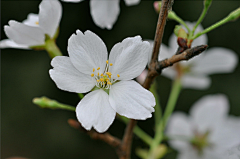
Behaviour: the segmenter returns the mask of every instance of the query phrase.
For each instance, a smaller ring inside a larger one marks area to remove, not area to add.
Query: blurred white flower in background
[[[99,0],[90,0],[90,10],[94,23],[98,26],[103,29],[105,28],[110,29],[112,29],[113,24],[115,23],[120,12],[120,0],[103,0],[105,1]],[[125,0],[125,4],[129,6],[134,5],[136,5],[140,3],[140,0]],[[84,0],[63,0],[61,1],[70,2],[80,2]]]
[[[63,56],[57,56],[52,60],[51,64],[54,68],[50,70],[50,75],[56,84],[58,88],[66,91],[80,93],[84,93],[92,91],[83,98],[77,106],[76,111],[77,117],[82,126],[88,130],[89,130],[93,127],[99,132],[103,132],[107,130],[115,118],[116,113],[129,118],[144,120],[151,117],[154,111],[155,99],[152,93],[144,88],[135,81],[131,80],[141,74],[147,63],[148,54],[147,53],[151,48],[148,42],[143,42],[140,36],[125,39],[120,43],[115,44],[111,51],[108,59],[107,49],[103,41],[95,34],[90,31],[86,31],[84,34],[78,30],[77,34],[73,34],[69,39],[68,46],[69,57]]]
[[[26,20],[25,20],[21,23],[14,20],[10,20],[9,22],[9,26],[5,24],[4,29],[6,34],[9,39],[5,39],[0,41],[0,48],[13,48],[28,49],[33,46],[45,45],[45,34],[46,34],[51,38],[53,38],[56,32],[60,22],[62,14],[62,8],[61,3],[57,0],[44,0],[40,3],[39,8],[39,14],[35,14],[31,13],[28,16]]]
[[[178,74],[181,74],[181,80],[183,88],[201,89],[205,89],[209,87],[211,83],[210,74],[223,73],[229,73],[233,72],[236,67],[238,62],[238,58],[235,52],[229,49],[220,47],[212,47],[199,55],[188,61],[182,61],[172,66],[167,68],[162,71],[162,75],[171,79],[174,80]],[[160,48],[160,52],[158,60],[160,61],[169,58],[175,54],[178,48],[177,37],[173,33],[169,40],[169,47],[163,44],[162,44]],[[207,44],[207,38],[206,33],[192,42],[192,47],[200,45]],[[199,32],[203,30],[202,26],[198,26],[195,32]],[[196,24],[187,22],[187,25],[191,28]],[[143,81],[144,75],[140,75],[137,80]],[[149,41],[152,46],[153,48],[153,41]],[[149,57],[149,62],[150,62],[152,52]]]
[[[168,125],[166,131],[166,135],[174,139],[169,141],[171,147],[179,151],[177,159],[227,159],[228,151],[236,147],[240,144],[240,117],[228,116],[229,104],[226,96],[222,95],[209,95],[203,97],[194,104],[190,110],[190,116],[180,112],[173,113],[169,120]]]

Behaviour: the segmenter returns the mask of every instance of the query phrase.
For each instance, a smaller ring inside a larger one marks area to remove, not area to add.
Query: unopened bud
[[[212,1],[213,0],[204,0],[204,7],[207,8],[211,5]]]
[[[187,39],[188,36],[186,32],[182,27],[183,26],[177,25],[176,24],[174,31],[175,35],[179,38]]]
[[[154,8],[157,13],[159,13],[161,8],[161,1],[155,1],[153,4]]]
[[[238,20],[236,19],[240,18],[240,8],[237,9],[229,14],[229,16],[228,16],[230,20]]]

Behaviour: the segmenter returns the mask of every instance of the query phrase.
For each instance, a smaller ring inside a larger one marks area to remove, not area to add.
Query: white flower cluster
[[[220,94],[218,95],[209,95],[202,98],[194,104],[190,110],[190,114],[188,117],[185,113],[177,112],[173,113],[171,117],[166,131],[166,135],[174,139],[170,141],[170,146],[174,148],[179,151],[178,159],[230,159],[230,157],[237,157],[233,153],[229,153],[240,144],[240,117],[228,116],[229,104],[226,96]],[[188,141],[185,140],[188,139]]]

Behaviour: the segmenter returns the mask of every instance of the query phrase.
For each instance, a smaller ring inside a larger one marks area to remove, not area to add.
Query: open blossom
[[[115,23],[120,12],[120,0],[103,0],[105,1],[99,0],[90,0],[90,9],[91,15],[95,24],[101,28],[104,29],[104,28],[111,29],[114,23]],[[128,5],[129,6],[138,4],[141,1],[139,0],[125,0],[126,5]],[[69,2],[80,2],[84,0],[64,0],[62,1]]]
[[[33,46],[37,46],[44,45],[45,43],[45,34],[46,34],[51,38],[53,38],[57,30],[62,14],[62,8],[61,3],[57,0],[44,0],[40,3],[39,8],[39,14],[35,14],[31,13],[28,16],[26,20],[25,20],[21,23],[14,20],[10,20],[8,25],[4,25],[4,30],[6,34],[9,39],[5,39],[1,41],[0,42],[0,48],[13,48],[28,49]]]
[[[231,151],[232,149],[233,153],[240,145],[240,117],[228,116],[229,106],[226,96],[222,95],[209,95],[202,98],[194,104],[190,111],[190,116],[188,116],[183,113],[179,112],[173,113],[169,121],[166,132],[166,135],[176,140],[170,140],[170,146],[174,148],[179,151],[177,159],[229,159],[235,156]],[[177,140],[179,138],[188,140]]]
[[[68,43],[68,49],[69,57],[63,56],[58,56],[53,59],[51,63],[53,67],[50,71],[50,75],[56,84],[58,88],[66,91],[80,93],[92,92],[88,93],[78,104],[76,110],[77,117],[82,126],[88,130],[89,130],[93,127],[99,132],[103,132],[107,130],[114,120],[116,113],[129,118],[144,120],[151,117],[154,111],[155,101],[153,94],[131,79],[137,77],[144,69],[147,63],[148,54],[147,53],[150,49],[150,45],[147,41],[143,42],[140,36],[124,39],[121,43],[117,43],[112,49],[108,58],[107,48],[102,40],[95,34],[90,31],[86,31],[83,35],[82,31],[77,30],[77,32],[70,37]]]
[[[180,72],[181,76],[181,80],[183,88],[201,89],[205,89],[209,87],[211,83],[211,79],[207,76],[211,74],[222,73],[229,73],[233,71],[237,65],[238,61],[237,55],[231,50],[226,48],[218,47],[213,47],[202,53],[196,57],[187,61],[182,61],[172,66],[167,68],[162,71],[162,75],[171,79],[175,79]],[[160,61],[169,58],[175,54],[178,48],[177,38],[173,33],[169,40],[169,47],[163,44],[162,44],[160,48],[160,52],[158,60]],[[207,38],[206,33],[193,41],[192,45],[193,47],[199,45],[207,44]],[[202,26],[198,26],[196,32],[203,31]],[[191,23],[187,23],[190,28],[191,28],[195,25]],[[145,78],[142,74],[138,79]],[[151,56],[149,56],[149,61],[150,63]],[[149,41],[153,45],[153,41]]]

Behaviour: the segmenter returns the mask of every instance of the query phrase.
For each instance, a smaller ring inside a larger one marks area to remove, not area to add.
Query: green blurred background
[[[10,49],[3,49],[1,52],[1,158],[4,159],[13,156],[20,156],[29,158],[40,159],[97,159],[102,158],[115,159],[117,156],[113,148],[103,142],[90,139],[88,136],[72,128],[66,123],[69,118],[76,119],[75,113],[61,110],[55,110],[41,109],[32,103],[32,99],[35,97],[47,96],[48,97],[70,105],[76,106],[80,98],[75,94],[59,90],[49,76],[48,72],[50,68],[50,59],[45,51],[41,51]],[[84,1],[80,3],[65,3],[61,2],[63,7],[63,14],[60,26],[60,33],[56,43],[62,51],[64,55],[67,55],[67,40],[78,28],[82,31],[91,30],[101,37],[107,46],[109,51],[114,44],[121,41],[125,38],[130,36],[141,35],[143,39],[154,39],[156,24],[158,16],[153,9],[153,1],[143,1],[137,6],[127,7],[122,0],[120,4],[121,11],[117,21],[111,30],[102,30],[93,23],[90,13],[89,5],[89,1]],[[240,64],[232,74],[212,75],[212,84],[210,88],[203,91],[187,89],[183,90],[177,103],[176,109],[187,112],[194,102],[206,94],[211,94],[222,93],[227,95],[231,106],[230,113],[237,116],[240,116],[240,102],[239,98],[240,92]],[[208,36],[208,45],[211,47],[224,47],[234,50],[240,58],[240,20],[228,23],[207,34]],[[29,13],[38,13],[38,6],[41,1],[15,1],[3,0],[1,3],[1,39],[7,38],[2,27],[7,24],[9,20],[23,21]],[[223,18],[240,5],[240,1],[218,1],[214,0],[207,15],[202,24],[205,28]],[[181,1],[174,1],[173,10],[183,19],[189,21],[196,21],[202,10],[203,6],[203,1]],[[162,106],[165,106],[171,87],[171,81],[164,77],[158,77],[159,85],[158,91]],[[116,137],[121,138],[124,132],[125,125],[116,119],[108,131]],[[173,31],[176,22],[168,20],[163,39],[163,43],[168,44],[168,40]],[[153,136],[153,119],[149,119],[145,121],[139,121],[137,124]],[[138,158],[134,153],[135,149],[139,147],[144,148],[148,147],[139,139],[134,136],[132,159]],[[164,157],[167,159],[174,158],[176,152]]]

